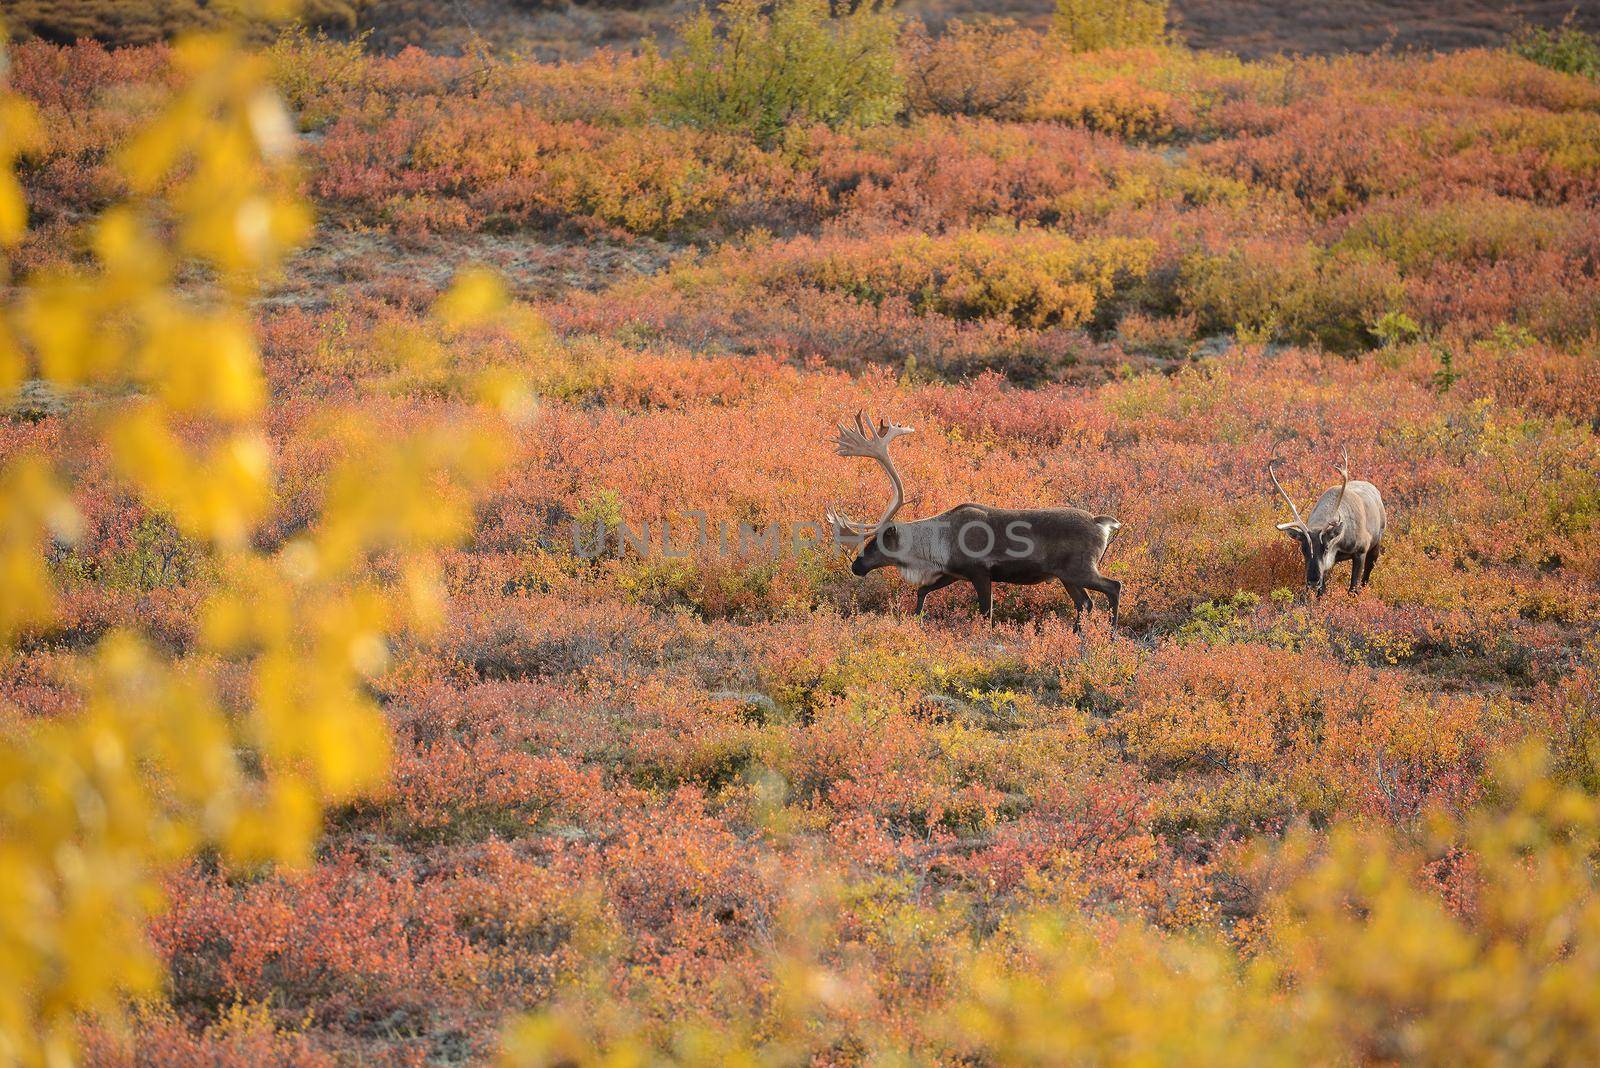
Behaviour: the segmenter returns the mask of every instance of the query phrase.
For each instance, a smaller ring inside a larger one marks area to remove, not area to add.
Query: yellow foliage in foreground
[[[325,805],[377,787],[388,770],[388,734],[364,682],[385,667],[391,634],[437,620],[440,591],[431,552],[466,534],[473,492],[497,470],[502,450],[498,433],[423,425],[400,436],[351,416],[335,426],[347,457],[327,479],[324,511],[307,531],[270,547],[255,536],[275,497],[274,455],[263,423],[267,393],[245,300],[310,228],[309,210],[294,190],[292,125],[265,77],[264,64],[221,39],[194,39],[176,48],[182,88],[117,159],[131,197],[92,224],[92,265],[24,280],[0,310],[0,400],[29,378],[67,392],[86,433],[109,446],[129,490],[201,548],[217,580],[201,606],[200,648],[183,657],[153,649],[132,633],[111,633],[84,662],[83,709],[73,717],[14,727],[0,739],[0,1063],[62,1063],[71,1060],[75,1025],[83,1012],[117,1012],[128,996],[156,993],[160,971],[145,941],[145,920],[160,904],[157,878],[164,868],[206,847],[238,865],[305,862]],[[21,456],[0,471],[0,663],[10,659],[18,636],[50,633],[52,597],[46,545],[75,537],[74,487],[41,456]],[[0,243],[15,245],[25,230],[25,207],[11,169],[33,137],[33,119],[22,100],[0,95]],[[493,279],[468,273],[439,309],[447,328],[496,316],[505,297]],[[483,400],[510,412],[519,395],[500,375],[484,385]],[[199,299],[174,283],[181,267],[208,279]],[[367,572],[376,559],[390,579],[379,584]]]
[[[945,1061],[1010,1065],[1280,1065],[1382,1063],[1461,1065],[1585,1064],[1600,1045],[1600,1016],[1592,996],[1600,981],[1600,910],[1594,861],[1600,849],[1600,803],[1589,793],[1554,781],[1542,750],[1531,748],[1508,755],[1495,776],[1499,799],[1465,816],[1435,812],[1414,843],[1400,843],[1391,831],[1354,826],[1335,828],[1322,844],[1306,829],[1258,861],[1267,896],[1265,929],[1235,932],[1235,946],[1210,936],[1161,929],[1135,918],[1103,918],[1050,909],[1014,920],[957,964],[946,998],[931,1007],[926,1028],[940,1048],[909,1048],[893,1035],[851,1030],[852,1010],[873,1000],[873,990],[852,989],[837,970],[779,942],[772,973],[780,980],[771,1017],[733,1022],[682,1021],[665,1033],[576,996],[551,1012],[516,1024],[507,1035],[507,1063],[523,1065],[801,1064],[818,1048],[850,1049],[852,1062],[892,1065]]]

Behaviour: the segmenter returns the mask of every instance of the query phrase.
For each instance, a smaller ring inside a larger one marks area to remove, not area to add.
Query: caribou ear
[[[898,550],[899,537],[898,528],[894,525],[888,525],[878,533],[878,541],[880,546],[884,551],[892,553]]]
[[[1285,522],[1276,525],[1276,529],[1280,530],[1293,537],[1298,536],[1301,530],[1301,524],[1293,522]]]

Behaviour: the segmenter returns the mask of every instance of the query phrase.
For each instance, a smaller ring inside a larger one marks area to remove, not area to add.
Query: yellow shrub
[[[1165,35],[1168,0],[1056,0],[1052,31],[1062,38],[1076,51],[1093,51],[1106,48],[1119,48],[1157,43]]]
[[[1184,108],[1183,100],[1173,94],[1129,80],[1098,81],[1058,78],[1042,94],[1029,113],[1032,118],[1066,122],[1126,139],[1157,140],[1172,136]]]
[[[1338,243],[1340,248],[1376,250],[1409,274],[1441,262],[1493,263],[1505,259],[1526,258],[1559,244],[1572,226],[1561,210],[1495,196],[1486,196],[1424,207],[1412,204],[1372,210],[1358,217]]]
[[[1121,279],[1144,277],[1153,261],[1154,243],[1148,240],[1112,238],[1080,241],[1047,231],[996,229],[934,237],[920,234],[898,239],[886,247],[879,243],[839,250],[806,269],[807,280],[824,288],[845,290],[874,301],[890,295],[907,296],[918,309],[958,318],[1008,319],[1021,326],[1082,325],[1094,316],[1101,301],[1112,294]]]

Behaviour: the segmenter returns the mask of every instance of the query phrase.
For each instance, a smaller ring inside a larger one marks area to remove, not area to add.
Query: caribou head
[[[871,458],[883,468],[891,484],[891,496],[877,523],[865,524],[848,519],[830,506],[825,516],[836,540],[860,550],[851,565],[852,574],[863,577],[875,569],[900,563],[894,556],[901,551],[898,532],[891,522],[904,503],[904,484],[889,453],[889,446],[897,437],[912,433],[912,428],[883,421],[875,425],[865,413],[857,413],[854,428],[840,423],[834,444],[840,456]]]

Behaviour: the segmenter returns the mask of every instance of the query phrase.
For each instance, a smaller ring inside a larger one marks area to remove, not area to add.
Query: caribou
[[[892,489],[889,502],[877,523],[856,523],[829,507],[825,515],[836,541],[859,549],[851,565],[852,574],[863,577],[880,568],[895,566],[906,580],[916,586],[915,614],[921,615],[927,595],[961,580],[975,588],[979,612],[992,621],[994,583],[1033,585],[1053,579],[1061,582],[1075,605],[1075,628],[1092,608],[1088,591],[1098,591],[1108,599],[1113,628],[1117,623],[1122,583],[1099,573],[1098,565],[1119,523],[1115,518],[1072,508],[1005,509],[963,502],[936,516],[908,522],[893,522],[905,501],[903,481],[889,453],[890,444],[913,429],[885,421],[875,425],[865,413],[857,413],[854,428],[840,423],[835,444],[839,455],[872,459],[886,472]]]
[[[1341,486],[1328,488],[1317,500],[1308,519],[1304,519],[1277,479],[1274,469],[1278,457],[1268,460],[1267,469],[1273,484],[1293,515],[1293,521],[1276,524],[1278,528],[1297,543],[1305,560],[1307,584],[1319,597],[1325,592],[1331,570],[1339,562],[1352,561],[1350,589],[1353,594],[1367,583],[1380,554],[1386,521],[1385,509],[1378,489],[1368,481],[1350,480],[1348,452],[1345,448],[1342,464],[1332,465],[1342,478]]]

